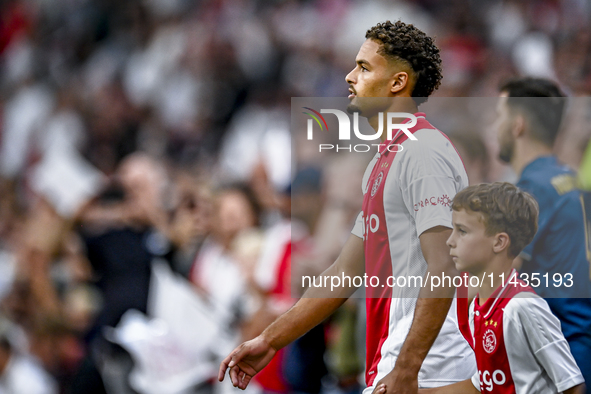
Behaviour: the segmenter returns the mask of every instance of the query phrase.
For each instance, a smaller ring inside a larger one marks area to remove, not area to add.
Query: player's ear
[[[495,234],[495,239],[493,245],[493,251],[496,253],[500,253],[508,249],[511,243],[509,235],[505,232],[503,232]]]
[[[406,71],[401,71],[394,74],[391,80],[391,93],[397,93],[405,89],[407,86],[409,82],[409,75]]]

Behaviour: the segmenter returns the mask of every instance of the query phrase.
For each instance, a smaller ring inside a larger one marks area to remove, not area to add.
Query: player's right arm
[[[446,386],[428,389],[420,389],[418,394],[480,394],[480,391],[475,387],[470,379],[468,379],[463,381]]]
[[[228,368],[230,377],[234,386],[245,389],[253,376],[268,364],[277,351],[295,340],[323,321],[344,303],[353,293],[357,289],[353,287],[341,287],[331,292],[330,287],[321,287],[317,288],[309,288],[300,300],[289,310],[278,318],[257,337],[240,345],[221,362],[218,379],[222,381]],[[364,257],[363,240],[355,235],[351,234],[337,259],[328,269],[323,272],[321,276],[364,276]]]

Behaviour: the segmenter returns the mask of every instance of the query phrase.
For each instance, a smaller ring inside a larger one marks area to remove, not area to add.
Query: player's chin
[[[347,107],[347,112],[350,114],[356,113],[360,113],[361,115],[361,108],[357,105],[356,101],[357,103],[356,97],[355,97],[351,99],[350,102]]]

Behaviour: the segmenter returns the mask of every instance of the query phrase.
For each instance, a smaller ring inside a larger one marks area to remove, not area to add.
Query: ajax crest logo
[[[379,174],[376,178],[373,184],[371,191],[371,197],[374,197],[383,179],[384,175],[383,171],[379,173]]]
[[[496,349],[497,341],[496,337],[492,329],[488,329],[485,333],[483,337],[483,347],[486,352],[490,354],[491,353]]]

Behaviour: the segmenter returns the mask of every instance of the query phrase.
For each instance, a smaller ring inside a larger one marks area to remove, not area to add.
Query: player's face
[[[473,275],[477,275],[485,271],[486,266],[492,259],[494,255],[493,248],[495,237],[487,235],[482,216],[480,213],[468,211],[462,209],[458,211],[454,210],[452,214],[453,231],[446,244],[450,247],[450,254],[454,261],[456,268],[461,272],[468,272]]]
[[[513,157],[514,151],[515,141],[512,133],[513,119],[507,105],[507,93],[502,93],[497,104],[497,117],[496,124],[498,140],[500,148],[499,157],[503,162],[510,163]]]
[[[387,108],[391,102],[390,99],[384,99],[392,96],[390,89],[394,72],[392,64],[383,56],[378,52],[381,48],[381,44],[368,38],[362,45],[356,57],[356,67],[346,76],[346,80],[349,85],[349,94],[350,103],[348,107],[349,113],[358,112],[362,115],[368,117]]]

